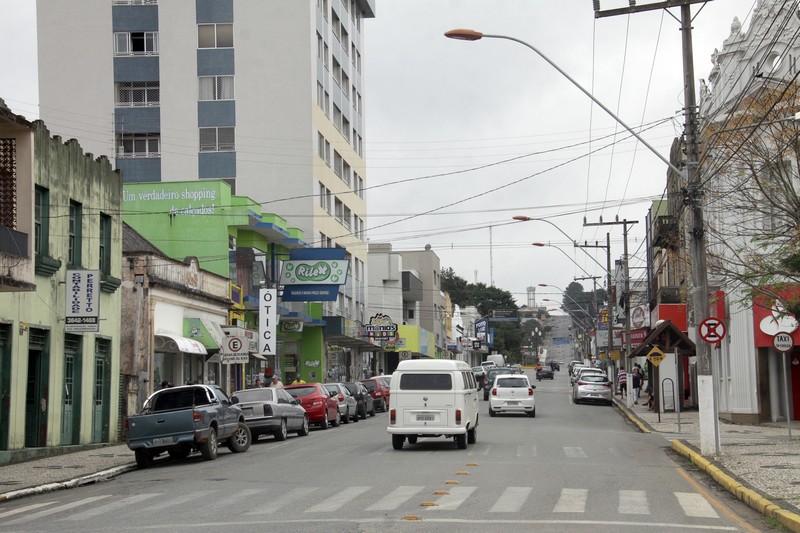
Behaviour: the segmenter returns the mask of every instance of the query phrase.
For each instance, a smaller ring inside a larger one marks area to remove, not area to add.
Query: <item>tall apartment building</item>
[[[326,304],[326,311],[363,321],[365,294],[366,163],[364,157],[364,87],[362,71],[364,52],[364,20],[375,16],[375,0],[83,0],[76,2],[37,0],[39,73],[41,117],[57,135],[77,138],[88,153],[107,155],[122,172],[125,183],[179,181],[193,179],[223,179],[231,184],[233,194],[250,197],[303,231],[312,247],[345,247],[351,256],[351,277],[335,303]]]

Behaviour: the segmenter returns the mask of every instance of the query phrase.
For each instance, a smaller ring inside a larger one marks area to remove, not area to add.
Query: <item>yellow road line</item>
[[[681,467],[677,467],[677,470],[680,475],[715,508],[733,522],[746,531],[753,533],[760,533],[761,530],[753,527],[749,524],[745,522],[737,515],[720,501],[714,497],[709,493],[699,484]]]

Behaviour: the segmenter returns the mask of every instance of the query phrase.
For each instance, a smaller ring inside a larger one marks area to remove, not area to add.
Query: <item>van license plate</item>
[[[416,416],[416,420],[419,421],[434,421],[436,417],[432,414],[417,414]]]
[[[173,443],[173,441],[172,437],[166,437],[162,438],[154,438],[153,440],[153,444],[154,446],[158,446],[169,445]]]

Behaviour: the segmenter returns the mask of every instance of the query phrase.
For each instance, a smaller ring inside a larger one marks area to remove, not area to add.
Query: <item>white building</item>
[[[364,157],[364,20],[375,16],[375,0],[83,0],[76,2],[37,0],[37,17],[41,116],[59,136],[77,138],[89,153],[108,156],[123,173],[124,182],[151,182],[222,178],[230,183],[235,194],[255,199],[302,230],[313,247],[345,247],[352,258],[352,280],[336,303],[329,303],[325,312],[363,321],[365,302],[366,163]]]

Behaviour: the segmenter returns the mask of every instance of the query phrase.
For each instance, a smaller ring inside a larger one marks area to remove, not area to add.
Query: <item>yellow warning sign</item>
[[[620,351],[618,350],[612,350],[611,355],[611,359],[614,361],[618,361],[620,358]]]
[[[653,349],[648,353],[647,358],[653,365],[657,366],[667,357],[658,347],[653,347]]]

